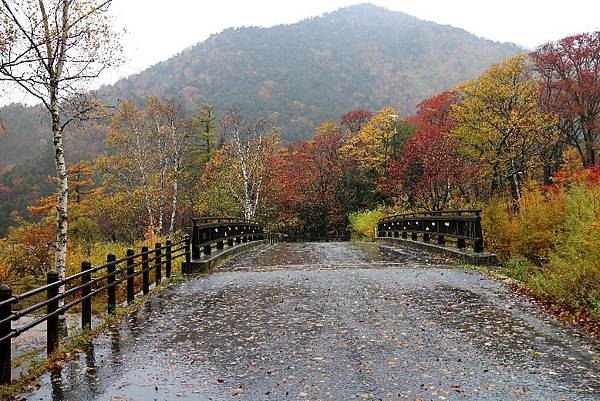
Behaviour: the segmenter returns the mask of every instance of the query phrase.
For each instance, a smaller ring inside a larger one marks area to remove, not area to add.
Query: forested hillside
[[[490,65],[518,53],[521,49],[511,44],[503,44],[479,38],[461,29],[440,25],[364,3],[294,24],[268,28],[248,27],[228,29],[185,51],[140,73],[102,89],[108,103],[115,107],[122,98],[143,101],[149,95],[173,98],[183,103],[189,114],[196,112],[201,103],[216,104],[215,114],[219,118],[227,108],[238,108],[248,114],[267,117],[272,123],[281,127],[283,141],[294,142],[311,138],[316,127],[323,121],[357,108],[375,111],[391,105],[403,115],[411,115],[420,101],[478,75]],[[8,214],[14,207],[24,214],[29,203],[27,191],[13,191],[15,181],[36,189],[46,187],[46,177],[53,174],[51,163],[40,163],[51,139],[48,121],[39,107],[12,105],[0,109],[3,131],[0,138],[0,184],[3,206],[0,210],[0,235],[8,225]],[[87,128],[75,127],[66,133],[67,158],[73,163],[85,158],[91,160],[103,151],[104,131]]]
[[[149,94],[178,98],[190,106],[206,102],[218,104],[222,110],[232,105],[248,112],[266,116],[283,128],[284,139],[295,141],[311,137],[315,127],[321,122],[358,107],[375,110],[392,105],[404,115],[410,115],[420,101],[436,93],[453,87],[462,81],[476,77],[490,65],[522,51],[512,44],[502,44],[479,38],[461,29],[423,21],[405,14],[366,4],[342,9],[338,11],[290,25],[281,25],[266,29],[254,27],[232,28],[220,33],[172,58],[130,78],[119,81],[110,91],[121,97],[142,99]]]

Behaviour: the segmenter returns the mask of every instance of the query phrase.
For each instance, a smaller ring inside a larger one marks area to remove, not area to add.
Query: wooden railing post
[[[135,296],[135,279],[134,256],[135,252],[133,249],[129,249],[126,251],[127,257],[127,303],[130,304],[134,302]]]
[[[81,282],[82,286],[81,293],[82,297],[90,296],[89,295],[91,292],[91,287],[89,284],[91,280],[91,274],[89,271],[91,268],[91,262],[84,260],[81,264],[81,271],[86,273],[82,274],[81,278]],[[82,307],[81,324],[82,330],[91,330],[92,301],[91,297],[83,300],[82,303]]]
[[[155,243],[155,280],[156,285],[159,285],[161,281],[162,277],[162,258],[161,243]]]
[[[0,344],[0,384],[7,384],[11,382],[11,340],[9,339]],[[12,288],[6,285],[0,285],[0,302],[6,301],[12,297]],[[0,306],[0,320],[8,319],[12,312],[10,303]],[[11,329],[11,321],[9,320],[0,325],[0,338],[10,335]]]
[[[223,250],[224,248],[224,242],[222,238],[223,238],[222,227],[218,227],[220,228],[217,228],[216,237],[219,238],[221,238],[217,241],[216,246],[217,250]]]
[[[202,233],[206,233],[206,241],[207,241],[203,248],[203,254],[206,255],[210,255],[212,251],[212,245],[211,241],[213,236],[212,233],[212,228],[205,228]]]
[[[188,235],[186,235],[185,238],[185,257],[186,271],[190,272],[189,271],[191,262],[191,246],[190,239]]]
[[[147,246],[143,246],[141,250],[142,252],[142,280],[143,294],[145,295],[149,293],[149,273],[148,250],[149,250]]]
[[[200,246],[199,248],[200,241],[199,234],[199,230],[196,219],[193,219],[192,235],[191,244],[192,249],[191,250],[192,255],[191,255],[194,260],[196,260],[200,258]]]
[[[475,240],[474,238],[473,248],[474,252],[478,253],[482,253],[484,249],[483,239],[483,235],[481,223],[481,217],[479,212],[477,212],[476,215],[476,219],[474,223],[474,234]]]
[[[171,276],[171,267],[172,267],[171,263],[172,253],[172,242],[169,240],[166,241],[165,260],[165,275],[168,280]]]
[[[47,354],[50,354],[58,348],[59,342],[59,317],[57,313],[47,319]],[[47,291],[47,300],[57,297],[59,294],[59,285],[51,286]],[[54,271],[49,271],[47,274],[47,284],[50,284],[58,282],[59,278],[58,272]],[[57,299],[47,304],[47,314],[55,313],[58,309],[59,305],[59,300]]]
[[[116,269],[115,263],[111,263],[116,260],[116,256],[112,253],[107,254],[107,263],[110,263],[107,267],[107,304],[107,311],[109,315],[114,315],[116,311],[116,283],[115,285],[116,277],[115,273]]]

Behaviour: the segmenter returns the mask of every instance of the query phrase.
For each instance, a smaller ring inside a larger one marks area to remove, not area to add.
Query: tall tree
[[[397,143],[396,135],[398,131],[397,127],[398,113],[393,108],[389,107],[380,111],[374,116],[355,134],[349,137],[344,149],[348,156],[360,162],[362,166],[370,170],[377,175],[383,175],[387,170],[388,165],[394,154],[397,150],[395,147]]]
[[[207,156],[217,149],[217,140],[215,128],[215,116],[213,111],[215,107],[215,104],[203,103],[199,112],[191,121],[196,129],[194,137],[194,144],[200,154],[199,158],[204,159],[205,163]]]
[[[105,178],[115,190],[130,190],[141,185],[143,191],[149,229],[162,234],[164,230],[168,201],[171,211],[167,233],[171,235],[174,230],[180,190],[180,181],[183,168],[182,163],[189,149],[188,145],[192,134],[192,123],[184,117],[181,104],[169,99],[163,99],[150,96],[147,100],[146,109],[140,109],[132,101],[123,101],[119,112],[113,116],[107,142],[113,151],[112,156],[98,159],[98,164],[105,173]]]
[[[398,160],[393,161],[389,170],[389,176],[385,184],[386,190],[393,195],[406,197],[410,206],[432,210],[439,210],[447,207],[452,200],[459,187],[467,181],[473,171],[472,167],[454,153],[455,145],[455,140],[448,135],[454,124],[449,116],[452,104],[456,101],[456,96],[450,92],[445,92],[430,99],[425,100],[418,105],[416,115],[407,120],[416,126],[416,133],[408,139]]]
[[[57,177],[55,267],[60,277],[64,276],[67,252],[68,188],[68,178],[63,141],[63,133],[68,124],[90,112],[94,107],[93,103],[82,101],[81,95],[91,80],[97,77],[102,71],[118,62],[121,49],[118,43],[118,35],[113,31],[107,14],[112,0],[1,0],[0,15],[0,81],[12,82],[40,101],[50,114]]]
[[[524,55],[520,55],[490,67],[480,78],[463,84],[457,91],[459,101],[452,106],[450,117],[456,125],[452,132],[453,137],[457,140],[457,150],[473,163],[479,162],[482,176],[486,180],[491,194],[509,186],[514,199],[520,199],[522,185],[528,176],[542,166],[541,155],[546,147],[555,142],[555,116],[541,110],[538,101],[538,83],[532,79],[532,71]]]
[[[546,107],[560,116],[559,128],[566,142],[577,149],[585,166],[590,167],[598,163],[598,152],[600,148],[600,31],[566,37],[556,42],[544,44],[531,53],[537,71],[542,77],[543,99]]]
[[[268,160],[279,146],[279,128],[270,128],[264,118],[258,118],[244,122],[239,112],[231,110],[225,115],[221,124],[224,135],[228,142],[226,146],[232,163],[230,167],[237,178],[229,183],[231,192],[241,205],[245,219],[250,219],[254,218],[263,199],[264,194],[270,171]]]

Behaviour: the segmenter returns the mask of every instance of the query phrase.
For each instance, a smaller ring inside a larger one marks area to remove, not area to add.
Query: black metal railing
[[[472,247],[475,252],[480,253],[484,251],[483,240],[483,235],[480,216],[481,210],[477,209],[459,209],[428,212],[405,213],[386,217],[379,220],[377,228],[377,237],[387,237],[408,239],[409,235],[411,240],[416,241],[420,238],[426,243],[430,243],[433,237],[437,240],[437,244],[442,246],[446,245],[449,239],[455,240],[458,248],[464,250],[467,246],[467,241],[472,243]]]
[[[191,234],[192,260],[197,260],[212,254],[213,250],[220,251],[224,249],[226,245],[232,247],[244,243],[265,239],[265,234],[263,226],[259,223],[255,221],[238,218],[214,217],[201,217],[192,219],[193,223],[191,230]]]
[[[126,299],[128,304],[132,303],[136,296],[136,277],[141,276],[141,293],[145,295],[150,291],[150,278],[152,271],[154,280],[157,285],[161,283],[163,270],[166,278],[171,278],[172,262],[183,257],[188,264],[191,257],[191,242],[187,234],[182,240],[175,242],[167,241],[164,246],[157,242],[154,248],[142,247],[140,254],[131,249],[127,250],[125,257],[119,259],[112,253],[107,255],[106,263],[98,266],[93,266],[87,261],[81,262],[81,272],[61,279],[55,271],[47,272],[47,284],[21,294],[12,294],[12,289],[5,285],[0,286],[0,385],[11,382],[11,340],[43,322],[47,323],[47,354],[51,353],[59,347],[59,315],[81,303],[81,330],[91,329],[92,315],[92,298],[105,294],[107,314],[111,315],[115,314],[117,305],[117,288],[122,283],[126,283]],[[25,317],[33,319],[13,330],[12,324]]]

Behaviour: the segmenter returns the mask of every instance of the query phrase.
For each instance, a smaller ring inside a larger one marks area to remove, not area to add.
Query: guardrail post
[[[116,260],[116,256],[112,253],[107,254],[107,263],[110,263],[107,267],[107,311],[109,315],[113,315],[116,310],[116,283],[115,285],[116,277],[115,273],[116,269],[115,263],[111,263]]]
[[[476,219],[474,223],[474,234],[475,240],[474,238],[473,248],[474,252],[479,253],[483,252],[484,248],[483,239],[483,234],[481,224],[481,217],[479,212],[476,212]]]
[[[0,384],[7,384],[11,382],[11,341],[10,339],[0,344]],[[6,301],[12,297],[12,288],[6,285],[0,285],[0,302]],[[8,303],[0,307],[0,321],[9,318],[12,312],[11,307],[11,303]],[[0,325],[0,338],[10,335],[11,329],[12,329],[10,320]]]
[[[437,241],[438,244],[442,246],[443,246],[447,243],[446,242],[444,235],[438,234]]]
[[[162,270],[161,272],[162,264],[162,258],[161,243],[155,243],[155,281],[156,285],[159,285],[161,281],[162,277]]]
[[[418,239],[417,233],[416,232],[412,232],[411,234],[411,238],[413,241],[417,241]]]
[[[141,250],[142,250],[142,280],[143,294],[145,295],[149,293],[149,273],[148,250],[149,250],[147,246],[143,246]]]
[[[460,249],[465,249],[466,247],[466,242],[464,238],[458,238],[457,241],[457,247]]]
[[[249,230],[247,226],[244,226],[242,229],[242,235],[243,233],[242,242],[244,243],[248,242],[248,238],[247,233],[248,235]]]
[[[204,232],[207,234],[206,237],[206,241],[207,241],[203,248],[203,251],[204,255],[210,255],[212,250],[212,245],[211,241],[213,236],[212,233],[212,228],[206,228]]]
[[[185,238],[185,257],[186,271],[190,272],[189,271],[191,262],[191,248],[190,239],[188,235],[186,235]],[[183,268],[182,271],[184,270]]]
[[[86,273],[82,274],[81,279],[82,288],[81,291],[82,298],[91,295],[91,288],[90,284],[91,278],[91,274],[89,271],[91,268],[91,262],[84,260],[81,264],[81,271]],[[91,329],[92,301],[90,296],[82,301],[82,307],[81,324],[82,330],[87,330]]]
[[[134,301],[135,297],[135,276],[134,259],[133,257],[135,253],[134,249],[129,249],[126,251],[127,257],[127,303],[130,304]]]
[[[172,246],[172,242],[169,240],[166,241],[165,262],[165,275],[168,280],[171,276],[171,270]]]
[[[402,239],[407,239],[408,237],[408,235],[406,231],[403,231],[402,234]]]
[[[430,241],[430,234],[428,233],[424,233],[423,236],[423,240],[425,243],[429,243]]]
[[[193,219],[192,236],[191,243],[192,249],[191,248],[192,258],[196,260],[200,258],[200,250],[199,246],[200,242],[199,234],[199,230],[196,219]]]
[[[47,304],[47,314],[55,314],[47,319],[47,354],[50,354],[58,348],[59,342],[59,317],[57,312],[59,305],[59,300],[57,299]],[[47,291],[47,299],[51,299],[57,297],[59,294],[59,285],[51,286]],[[54,271],[49,271],[47,274],[47,284],[50,284],[58,282],[59,278],[58,272]]]

